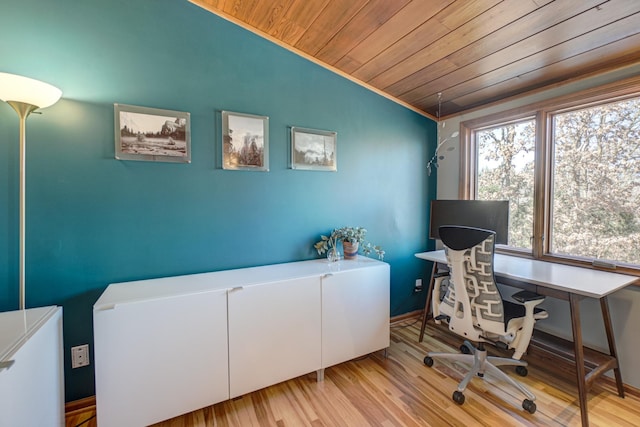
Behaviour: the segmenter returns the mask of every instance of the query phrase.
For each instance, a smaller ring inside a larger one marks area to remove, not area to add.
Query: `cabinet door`
[[[320,278],[316,277],[249,286],[230,290],[228,298],[229,322],[229,350],[230,392],[231,398],[320,369],[321,346],[320,295]]]
[[[390,299],[389,276],[389,264],[379,264],[374,266],[325,275],[322,280],[322,368],[331,366],[389,346]]]
[[[228,399],[228,364],[226,290],[121,304],[112,309],[94,310],[94,328],[97,408],[98,424],[102,427],[142,426],[151,424]]]
[[[62,343],[62,308],[58,308],[43,315],[49,318],[44,323],[26,331],[27,341],[8,359],[14,363],[0,371],[0,426],[24,427],[39,426],[64,426],[64,389]],[[6,313],[10,316],[15,316],[19,326],[21,322],[29,322],[24,319],[37,310],[44,312],[46,307]],[[6,331],[0,324],[0,332],[9,333],[13,331]]]

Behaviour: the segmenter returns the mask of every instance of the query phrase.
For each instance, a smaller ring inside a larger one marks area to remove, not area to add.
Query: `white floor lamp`
[[[52,105],[58,101],[62,94],[61,90],[49,84],[29,78],[17,75],[5,73],[0,73],[0,100],[7,102],[17,112],[20,122],[20,141],[19,145],[20,167],[19,203],[20,207],[20,234],[19,238],[20,250],[19,283],[19,309],[23,311],[26,307],[25,276],[25,220],[26,148],[26,119],[30,113],[39,108],[45,108]]]

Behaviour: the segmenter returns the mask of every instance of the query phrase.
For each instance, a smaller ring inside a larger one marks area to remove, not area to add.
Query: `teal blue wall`
[[[427,205],[435,193],[435,179],[427,176],[425,166],[435,146],[435,123],[207,12],[183,0],[57,0],[0,0],[0,71],[26,75],[57,85],[65,93],[59,103],[29,118],[27,125],[27,303],[28,307],[56,304],[64,306],[66,400],[70,401],[94,394],[93,368],[69,369],[69,347],[92,342],[92,305],[109,283],[317,258],[312,246],[320,234],[342,225],[360,225],[368,228],[370,240],[385,247],[391,268],[391,314],[397,315],[421,308],[425,295],[412,293],[415,278],[428,278],[427,266],[412,255],[429,247],[426,235]],[[120,161],[114,159],[113,102],[191,112],[192,164]],[[17,309],[18,292],[18,119],[8,104],[0,103],[0,228],[0,311]],[[220,169],[220,109],[263,115],[270,117],[270,172],[227,171]],[[289,125],[338,131],[338,172],[295,171],[288,168]]]

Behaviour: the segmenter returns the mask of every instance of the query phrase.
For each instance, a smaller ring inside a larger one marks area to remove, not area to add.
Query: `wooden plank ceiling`
[[[438,117],[438,93],[442,94],[441,117],[456,114],[500,100],[578,78],[640,62],[640,0],[299,0],[189,0],[216,14],[232,21],[416,110]]]

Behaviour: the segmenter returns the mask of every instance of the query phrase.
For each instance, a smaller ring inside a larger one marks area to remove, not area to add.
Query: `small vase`
[[[354,243],[350,243],[349,241],[343,241],[344,257],[346,259],[356,259],[359,248],[359,244],[358,242]]]
[[[340,260],[340,254],[338,250],[334,247],[332,247],[328,249],[327,254],[327,258],[329,262],[336,262]]]

